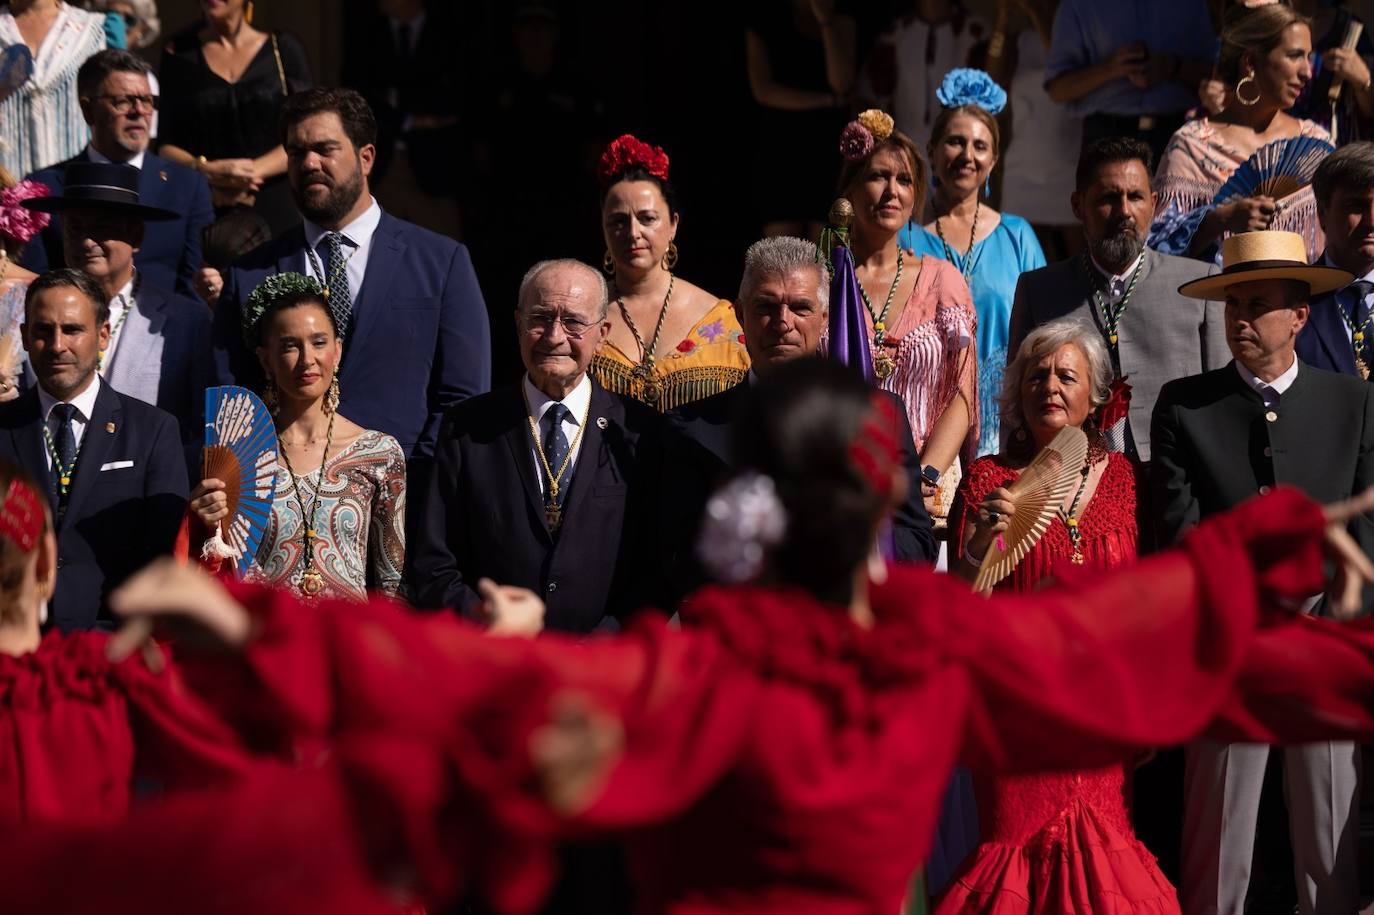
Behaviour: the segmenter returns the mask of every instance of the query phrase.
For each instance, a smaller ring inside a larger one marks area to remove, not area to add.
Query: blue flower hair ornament
[[[290,295],[307,294],[326,298],[325,289],[312,277],[293,272],[284,272],[268,276],[253,289],[244,306],[242,318],[242,331],[245,342],[250,350],[258,346],[258,326],[264,314],[277,300]],[[332,324],[334,318],[331,312],[330,319]]]
[[[979,107],[995,116],[1004,109],[1007,102],[1007,92],[984,71],[972,68],[957,68],[946,74],[936,92],[937,100],[946,108],[956,108],[970,105]]]

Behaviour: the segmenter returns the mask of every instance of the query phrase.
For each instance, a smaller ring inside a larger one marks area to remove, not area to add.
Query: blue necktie
[[[340,337],[346,336],[350,326],[352,311],[352,294],[350,288],[347,267],[348,260],[344,250],[345,237],[340,232],[327,232],[322,240],[325,250],[326,283],[329,291],[329,303]]]
[[[570,415],[570,411],[561,403],[553,403],[547,411],[548,428],[544,436],[543,447],[550,474],[559,481],[556,503],[560,508],[565,501],[568,483],[572,475],[570,466],[562,478],[558,477],[560,469],[569,452],[570,446],[563,429],[563,422]]]
[[[56,419],[56,431],[53,437],[54,449],[56,453],[52,469],[52,475],[54,490],[58,495],[59,505],[65,504],[71,485],[71,479],[77,454],[77,447],[72,423],[77,411],[75,406],[65,403],[58,403],[52,408],[51,416]],[[63,476],[67,476],[67,485],[62,483]]]

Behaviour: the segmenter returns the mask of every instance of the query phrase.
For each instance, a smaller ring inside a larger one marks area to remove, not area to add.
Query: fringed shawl
[[[78,69],[89,57],[106,47],[105,18],[102,14],[85,12],[63,2],[58,15],[35,56],[34,71],[28,80],[0,104],[0,163],[18,178],[70,158],[82,149],[89,139],[89,132],[79,105],[76,82]],[[12,15],[7,8],[0,12],[0,50],[24,42]]]

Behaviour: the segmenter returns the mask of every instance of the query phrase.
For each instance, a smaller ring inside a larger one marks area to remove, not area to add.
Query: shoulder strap
[[[274,30],[270,35],[272,44],[273,52],[282,91],[284,97],[290,95],[289,87],[285,76],[283,64],[279,48],[277,33]]]

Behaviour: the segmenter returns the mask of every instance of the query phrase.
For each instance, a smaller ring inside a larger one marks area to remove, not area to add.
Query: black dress
[[[206,63],[199,38],[200,23],[173,36],[164,47],[159,78],[161,86],[160,140],[211,160],[231,158],[255,158],[279,146],[278,115],[286,94],[312,86],[308,60],[301,42],[290,33],[276,32],[276,52],[270,35],[238,80],[230,84],[212,71]],[[269,223],[274,237],[301,221],[284,174],[267,180],[258,194],[254,209]]]

